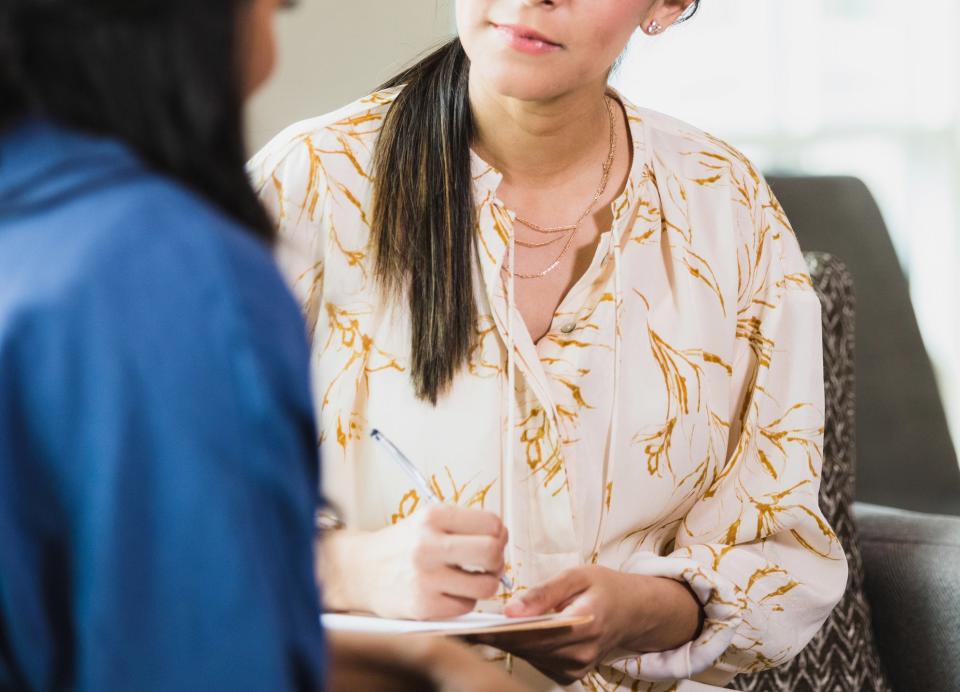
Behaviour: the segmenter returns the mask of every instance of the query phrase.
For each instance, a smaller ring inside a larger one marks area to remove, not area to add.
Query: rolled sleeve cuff
[[[633,556],[622,567],[623,572],[645,576],[670,578],[685,582],[693,591],[703,607],[705,616],[703,630],[698,638],[672,650],[642,654],[638,656],[634,653],[614,656],[607,663],[633,677],[650,681],[677,680],[688,679],[712,667],[730,646],[735,635],[742,622],[747,600],[738,585],[697,561],[681,557],[663,557],[651,553]]]

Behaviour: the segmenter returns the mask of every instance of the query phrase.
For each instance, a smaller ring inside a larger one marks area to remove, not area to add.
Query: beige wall
[[[281,14],[277,26],[280,49],[278,70],[270,84],[254,98],[248,116],[248,139],[251,152],[255,151],[285,126],[302,119],[328,112],[364,95],[424,51],[451,35],[453,26],[451,0],[301,0],[298,8]]]

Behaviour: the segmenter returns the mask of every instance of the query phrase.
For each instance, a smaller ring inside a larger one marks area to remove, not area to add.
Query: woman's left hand
[[[586,677],[613,649],[621,648],[638,653],[674,649],[693,639],[701,628],[702,608],[686,585],[671,579],[628,574],[597,566],[584,566],[567,570],[507,604],[504,612],[511,617],[529,617],[557,611],[565,615],[590,615],[593,619],[589,623],[575,627],[525,633],[513,633],[478,637],[476,641],[493,646],[525,659],[556,682],[566,685]]]

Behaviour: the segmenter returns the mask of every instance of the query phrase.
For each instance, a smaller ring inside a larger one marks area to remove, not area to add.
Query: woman
[[[332,689],[430,689],[458,681],[462,689],[512,690],[503,672],[493,673],[450,644],[335,641],[332,665],[325,660],[312,552],[316,473],[307,350],[301,318],[267,250],[275,232],[245,177],[240,104],[269,74],[273,59],[271,22],[278,0],[5,0],[0,6],[0,689],[7,690],[295,690],[322,689],[326,670],[333,668]],[[392,672],[388,687],[376,681],[383,668]]]
[[[283,240],[279,256],[300,295],[311,329],[326,490],[342,507],[348,527],[325,542],[328,606],[410,617],[453,616],[495,596],[512,616],[558,611],[593,615],[592,623],[545,638],[498,638],[496,644],[574,689],[668,689],[727,683],[735,674],[775,666],[795,655],[818,629],[844,590],[847,563],[817,505],[824,419],[819,306],[795,238],[763,179],[738,152],[693,128],[628,103],[606,86],[610,69],[637,27],[653,37],[697,9],[692,0],[457,0],[458,38],[386,84],[386,88],[335,113],[294,125],[269,144],[249,165],[263,200],[275,215]],[[377,427],[417,464],[446,505],[421,511],[426,498],[367,434]]]
[[[311,401],[301,378],[307,364],[299,316],[268,256],[273,230],[244,176],[240,101],[269,75],[272,59],[270,22],[277,0],[115,2],[110,0],[9,0],[0,7],[0,500],[0,689],[152,690],[211,688],[319,689],[326,669],[310,550],[314,465],[311,461]],[[258,337],[268,327],[274,339]]]

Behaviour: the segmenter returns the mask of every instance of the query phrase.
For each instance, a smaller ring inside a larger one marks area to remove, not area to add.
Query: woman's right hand
[[[489,512],[443,504],[428,506],[395,525],[373,532],[336,531],[324,538],[322,550],[318,551],[318,574],[322,580],[325,606],[331,610],[367,611],[383,617],[418,619],[431,619],[455,617],[473,611],[477,601],[493,597],[499,588],[499,579],[504,569],[504,551],[507,541],[507,531],[499,517]]]

